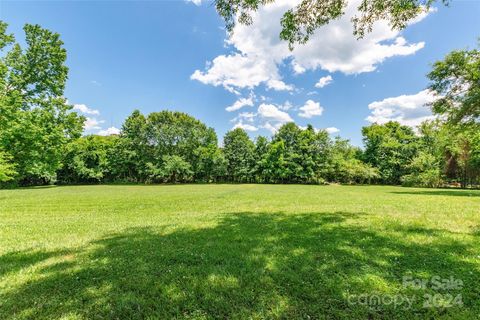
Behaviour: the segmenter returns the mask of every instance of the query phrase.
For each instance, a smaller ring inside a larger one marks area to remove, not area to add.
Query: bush
[[[409,174],[402,177],[402,185],[409,187],[426,187],[433,188],[438,187],[442,185],[443,181],[440,176],[440,171],[437,169],[431,169],[424,172],[418,173]]]

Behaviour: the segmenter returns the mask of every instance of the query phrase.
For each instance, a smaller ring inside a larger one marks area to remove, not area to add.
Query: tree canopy
[[[480,120],[480,52],[477,48],[472,50],[456,50],[450,53],[442,60],[434,63],[432,71],[428,74],[428,78],[431,80],[430,89],[437,93],[439,97],[432,105],[434,112],[440,115],[445,115],[448,121],[455,124],[473,122]]]
[[[24,29],[25,33],[26,47],[22,48],[12,35],[6,33],[7,25],[0,21],[0,49],[2,53],[0,61],[0,148],[15,165],[16,180],[23,184],[28,184],[43,181],[55,181],[56,172],[61,166],[61,159],[64,147],[69,140],[80,136],[84,119],[73,112],[63,96],[68,70],[65,64],[67,54],[59,35],[36,25],[25,25]]]

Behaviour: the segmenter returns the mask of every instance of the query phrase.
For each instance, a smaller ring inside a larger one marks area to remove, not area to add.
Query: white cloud
[[[305,68],[294,61],[293,61],[291,65],[294,72],[294,74],[299,75],[299,74],[303,74],[306,70]]]
[[[120,134],[120,129],[119,129],[115,127],[110,127],[104,130],[100,130],[97,134],[103,136],[116,135]]]
[[[243,123],[244,122],[239,121],[234,125],[232,129],[240,128],[247,131],[257,131],[258,129],[258,128],[252,125]]]
[[[412,95],[402,95],[400,96],[387,98],[383,100],[370,103],[367,107],[371,110],[371,114],[365,119],[369,122],[383,124],[390,121],[397,121],[403,125],[415,127],[423,122],[434,118],[429,107],[426,104],[433,102],[436,98],[435,94],[429,90],[424,90]]]
[[[95,119],[97,118],[86,117],[86,120],[84,124],[84,129],[87,130],[97,130],[101,129],[101,126],[99,126],[105,122],[106,121],[100,120]]]
[[[320,28],[313,34],[305,45],[297,45],[293,51],[289,50],[286,42],[279,39],[279,34],[281,30],[280,19],[287,10],[298,4],[300,0],[278,0],[260,8],[252,14],[253,22],[251,25],[236,24],[232,35],[225,43],[233,48],[230,54],[217,56],[207,67],[205,71],[196,70],[190,78],[215,86],[222,86],[229,90],[247,88],[251,89],[262,84],[273,90],[292,90],[293,86],[287,84],[283,81],[278,67],[286,61],[290,61],[294,73],[298,74],[310,70],[322,69],[333,73],[337,71],[347,74],[355,74],[374,71],[384,60],[392,57],[410,55],[424,47],[424,42],[413,43],[409,44],[400,34],[398,30],[392,30],[386,21],[382,21],[375,23],[373,31],[358,41],[353,34],[351,19],[356,13],[361,0],[352,0],[345,10],[345,15]],[[410,23],[418,22],[428,14],[423,14]]]
[[[91,116],[99,116],[101,111],[94,109],[90,108],[84,104],[73,104],[73,110],[80,112],[85,115],[87,115],[84,124],[84,130],[86,131],[101,130],[96,134],[101,135],[106,135],[119,134],[120,130],[114,127],[111,127],[106,129],[102,129],[102,124],[106,123],[104,120],[100,120],[96,117]]]
[[[329,74],[328,76],[322,77],[319,80],[315,85],[316,88],[322,88],[326,86],[332,82],[333,80],[333,79]]]
[[[307,101],[304,106],[303,106],[299,108],[300,112],[298,115],[301,117],[307,118],[311,118],[314,116],[318,116],[322,115],[324,109],[319,105],[321,104],[312,100],[307,100]]]
[[[293,108],[293,106],[290,101],[287,100],[283,105],[278,105],[278,107],[280,110],[287,111]]]
[[[291,122],[293,122],[293,120],[288,113],[285,112],[278,109],[275,105],[271,104],[261,104],[258,108],[258,113],[262,118],[282,123]]]
[[[197,70],[189,77],[193,80],[197,80],[205,84],[209,84],[215,86],[222,86],[226,89],[232,92],[238,91],[234,88],[247,88],[251,89],[263,83],[265,83],[269,89],[280,90],[290,90],[293,88],[281,81],[278,72],[277,67],[275,62],[269,59],[263,58],[237,53],[229,55],[221,55],[217,57],[209,64],[207,64],[207,70],[204,72]]]
[[[294,87],[292,85],[288,85],[283,82],[283,81],[275,79],[272,79],[267,82],[267,86],[270,90],[271,89],[278,91],[289,91],[293,90]]]
[[[248,98],[241,98],[236,101],[230,106],[225,109],[226,111],[230,112],[238,110],[245,106],[253,106],[254,104],[254,97],[252,93]]]
[[[191,2],[196,5],[199,6],[202,4],[202,0],[186,0],[187,2]]]
[[[338,128],[334,127],[328,127],[324,129],[327,133],[332,134],[334,134],[340,132],[340,130]]]
[[[98,110],[92,109],[87,106],[88,105],[82,104],[74,104],[73,106],[73,110],[78,111],[84,114],[89,115],[99,115],[100,113]]]
[[[278,106],[272,104],[268,104],[262,103],[258,108],[257,115],[261,117],[261,119],[265,121],[260,127],[266,129],[272,133],[272,134],[276,132],[282,125],[288,122],[295,122],[288,113],[284,111],[280,110]]]
[[[255,117],[257,116],[257,114],[252,112],[241,112],[243,113],[239,113],[238,116],[233,119],[233,121],[242,120],[248,121],[249,122],[253,122]]]

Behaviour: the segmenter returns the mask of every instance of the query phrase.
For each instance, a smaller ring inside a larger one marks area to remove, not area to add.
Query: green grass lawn
[[[0,319],[210,319],[302,319],[427,318],[478,319],[480,315],[480,191],[447,190],[373,186],[226,185],[175,185],[171,186],[82,186],[0,190]],[[431,278],[462,280],[458,287],[437,288]],[[405,283],[406,277],[426,281],[426,286],[415,288]],[[405,298],[411,299],[411,306],[405,302]],[[375,297],[380,297],[380,303],[375,303]]]

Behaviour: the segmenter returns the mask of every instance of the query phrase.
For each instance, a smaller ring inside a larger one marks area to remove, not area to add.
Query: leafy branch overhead
[[[295,44],[304,44],[317,29],[344,15],[348,0],[302,0],[299,4],[285,12],[280,22],[282,29],[279,36],[283,40],[288,41],[291,50]],[[410,20],[429,10],[436,0],[363,0],[358,4],[357,13],[352,19],[353,33],[357,38],[362,38],[367,33],[371,32],[375,21],[386,20],[393,29],[399,30],[405,28]],[[276,1],[277,0],[216,0],[215,5],[219,14],[225,20],[227,31],[233,32],[236,23],[248,25],[254,22],[251,15],[261,7]],[[437,0],[446,6],[450,0]]]

